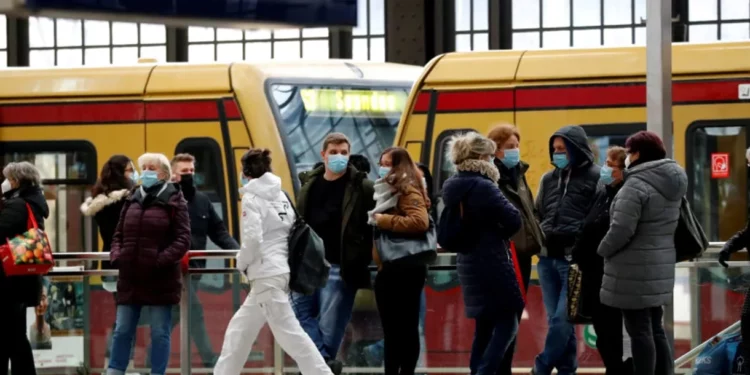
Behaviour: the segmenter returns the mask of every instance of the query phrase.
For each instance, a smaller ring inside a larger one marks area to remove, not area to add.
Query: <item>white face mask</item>
[[[8,179],[4,179],[6,180],[1,184],[2,192],[2,194],[6,193],[8,191],[12,189],[11,185]]]
[[[629,153],[626,157],[624,164],[625,162],[625,168],[628,168],[630,165],[631,163],[630,156]]]

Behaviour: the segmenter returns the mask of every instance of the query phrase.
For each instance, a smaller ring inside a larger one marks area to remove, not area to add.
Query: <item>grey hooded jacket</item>
[[[600,295],[601,301],[605,305],[625,309],[641,309],[662,306],[672,302],[674,285],[676,252],[674,242],[674,236],[680,213],[681,198],[687,193],[687,177],[685,172],[674,160],[663,159],[639,164],[626,170],[623,186],[612,202],[610,228],[598,248],[598,254],[605,259],[604,274]]]

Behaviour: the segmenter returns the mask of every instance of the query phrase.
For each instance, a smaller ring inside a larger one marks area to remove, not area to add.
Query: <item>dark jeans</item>
[[[427,270],[425,265],[386,263],[378,273],[375,280],[375,296],[384,335],[384,366],[386,375],[413,375],[420,355],[419,323],[421,295],[424,287]]]
[[[743,355],[746,362],[750,357],[750,288],[746,292],[741,315],[741,333],[743,345]],[[750,375],[750,366],[744,366],[746,375]]]
[[[524,290],[528,293],[530,278],[532,267],[532,256],[518,253],[517,255],[520,269],[522,276],[522,280],[524,284]],[[516,344],[516,338],[514,338],[507,350],[503,359],[497,371],[497,375],[512,375],[512,367]],[[523,311],[518,313],[518,319],[519,325],[521,320]]]
[[[626,329],[631,339],[635,375],[672,375],[674,371],[673,356],[662,322],[663,313],[662,306],[644,309],[632,310],[622,310],[625,322]]]
[[[606,369],[606,375],[629,375],[633,373],[632,365],[628,362],[627,364],[622,360],[623,354],[623,338],[622,331],[623,319],[621,310],[599,303],[593,316],[593,324],[597,337],[596,345],[603,362]]]
[[[501,312],[485,315],[475,319],[475,332],[470,361],[470,369],[472,375],[492,375],[496,374],[508,351],[511,343],[515,338],[517,333],[519,322],[518,317],[522,312],[509,311],[505,312]]]
[[[0,321],[3,326],[2,333],[2,339],[0,339],[0,374],[7,375],[9,364],[11,365],[13,374],[33,375],[36,374],[35,365],[32,349],[26,333],[27,326],[26,315],[27,309],[20,304],[10,303],[0,301]]]

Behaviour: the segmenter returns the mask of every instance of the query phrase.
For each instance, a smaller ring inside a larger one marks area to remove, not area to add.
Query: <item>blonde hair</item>
[[[453,164],[458,165],[467,160],[476,160],[495,153],[497,146],[494,141],[475,132],[469,132],[462,134],[453,136],[449,141],[448,146],[448,158]]]
[[[162,172],[166,173],[168,179],[172,174],[171,165],[169,160],[164,154],[156,153],[145,153],[138,158],[138,165],[142,172],[145,168],[144,167],[148,164],[153,164],[157,165]]]
[[[6,179],[12,179],[22,186],[27,185],[35,186],[36,187],[41,186],[41,177],[38,168],[32,163],[25,161],[19,162],[12,162],[5,166],[3,170],[3,174]]]

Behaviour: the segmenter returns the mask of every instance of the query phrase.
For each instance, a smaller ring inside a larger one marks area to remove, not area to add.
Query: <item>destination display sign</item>
[[[338,89],[301,89],[300,93],[306,112],[340,112],[351,113],[366,112],[389,113],[400,113],[404,110],[408,94],[404,91],[372,90]]]

